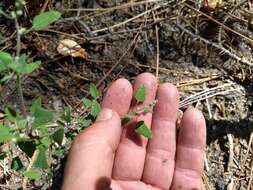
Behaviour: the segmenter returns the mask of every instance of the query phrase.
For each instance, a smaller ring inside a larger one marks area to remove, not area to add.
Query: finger
[[[95,186],[100,182],[100,187],[107,184],[101,184],[101,180],[106,178],[110,179],[112,170],[114,157],[116,149],[119,143],[122,130],[120,118],[117,113],[109,109],[105,108],[100,113],[96,122],[89,128],[85,130],[77,136],[74,142],[69,155],[65,170],[64,182],[62,190],[72,190],[87,189],[91,190],[98,189],[103,189]]]
[[[102,103],[102,107],[105,108],[109,108],[117,112],[121,117],[126,114],[129,110],[133,93],[132,85],[131,84],[128,80],[124,79],[119,79],[112,83],[112,84],[107,91],[103,99]]]
[[[176,124],[178,105],[179,101],[179,97],[177,89],[174,85],[168,83],[160,85],[157,91],[157,97],[158,102],[154,110],[152,122],[152,129],[153,135],[151,139],[148,144],[146,159],[144,169],[143,177],[143,181],[156,187],[163,189],[169,189],[172,180],[174,168],[175,159],[176,141],[176,129],[175,122]]]
[[[151,124],[152,114],[150,113],[142,113],[144,114],[139,114],[134,122],[126,126],[123,130],[121,141],[116,154],[114,166],[113,171],[113,175],[114,179],[127,180],[140,180],[142,175],[144,164],[146,152],[147,139],[141,136],[136,134],[134,130],[137,122],[140,121],[144,121],[149,128]],[[141,85],[144,85],[146,90],[146,100],[138,106],[134,100],[132,106],[130,109],[131,110],[141,109],[145,106],[149,105],[150,103],[154,101],[157,88],[157,83],[156,79],[153,75],[148,73],[145,73],[138,76],[135,83],[134,88],[134,95]]]
[[[201,181],[201,176],[203,168],[203,159],[204,151],[206,140],[206,129],[205,120],[201,112],[193,108],[188,108],[186,112],[184,113],[178,139],[176,158],[175,170],[172,185],[172,190],[175,189],[187,190],[190,189],[201,189],[202,179]]]

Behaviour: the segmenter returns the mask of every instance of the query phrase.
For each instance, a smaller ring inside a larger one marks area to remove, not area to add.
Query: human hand
[[[90,128],[86,129],[77,136],[72,146],[65,169],[64,180],[62,190],[165,190],[169,189],[173,190],[177,189],[184,190],[200,190],[202,184],[201,175],[203,168],[203,159],[206,137],[206,131],[205,120],[202,113],[193,108],[188,108],[183,116],[179,133],[177,137],[176,130],[176,123],[179,100],[179,96],[176,87],[168,83],[158,85],[155,77],[147,72],[138,76],[133,88],[129,81],[122,79],[115,81],[109,88],[102,102],[102,109],[96,121]],[[153,113],[145,113],[138,115],[134,121],[125,127],[121,127],[121,117],[137,107],[144,107],[156,99],[158,100]],[[134,132],[134,123],[144,120],[148,127],[152,128],[153,136],[149,140],[139,135]],[[145,86],[147,95],[145,102],[138,106],[132,99],[133,95],[142,83]]]

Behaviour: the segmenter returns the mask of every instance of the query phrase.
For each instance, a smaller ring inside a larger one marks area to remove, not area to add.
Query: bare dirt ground
[[[23,39],[22,51],[34,59],[41,59],[43,64],[40,69],[26,78],[24,86],[25,99],[29,101],[39,96],[47,107],[60,113],[66,105],[77,109],[81,98],[87,95],[89,84],[92,82],[98,85],[99,89],[104,92],[111,81],[121,77],[133,80],[135,76],[143,72],[150,72],[155,74],[161,82],[171,82],[178,86],[181,96],[180,109],[184,110],[188,105],[192,105],[203,111],[207,122],[207,144],[203,177],[204,189],[233,190],[233,189],[248,190],[253,189],[253,167],[252,92],[253,38],[253,5],[251,0],[231,0],[181,1],[149,0],[145,1],[125,0],[67,0],[31,1],[27,0],[27,15],[23,22],[24,26],[29,26],[31,18],[43,9],[57,9],[63,13],[61,20],[42,32],[34,32]],[[76,41],[89,53],[86,59],[62,56],[55,50],[60,40],[68,38]],[[59,189],[62,177],[62,169],[64,165],[64,158],[67,154],[67,149],[65,155],[55,160],[53,180],[30,184],[32,189]],[[0,49],[14,51],[15,45],[14,26],[0,17]],[[17,106],[16,97],[17,96],[15,83],[8,83],[0,87],[1,98],[0,103],[2,109],[7,105]],[[2,189],[10,189],[15,183],[12,176],[2,176],[1,185]],[[13,3],[0,2],[8,10],[12,9]]]

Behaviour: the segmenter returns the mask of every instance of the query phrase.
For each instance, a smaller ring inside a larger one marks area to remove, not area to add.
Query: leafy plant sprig
[[[123,126],[124,125],[125,125],[132,121],[134,118],[143,113],[152,113],[153,107],[156,105],[157,101],[158,100],[155,100],[152,102],[147,106],[146,106],[142,109],[138,109],[130,112],[123,117],[121,121]],[[135,132],[147,138],[151,138],[152,136],[152,132],[145,123],[144,121],[140,121],[136,124],[135,128]],[[146,99],[146,90],[144,85],[141,85],[137,90],[135,96],[134,96],[137,103],[137,105],[144,102]]]
[[[6,14],[0,7],[0,16],[2,15],[8,19],[13,20],[15,24],[17,37],[16,38],[16,53],[13,57],[9,52],[0,52],[0,71],[2,76],[5,76],[0,79],[0,83],[6,82],[16,76],[18,86],[18,90],[20,101],[21,109],[23,115],[27,115],[23,95],[22,83],[23,81],[24,75],[27,75],[31,73],[35,70],[39,68],[40,64],[40,61],[36,61],[32,63],[28,63],[26,55],[21,55],[21,39],[23,35],[25,35],[31,31],[38,31],[47,28],[51,24],[56,21],[61,17],[61,13],[57,11],[50,11],[42,13],[34,17],[32,23],[32,27],[29,29],[23,28],[19,23],[19,17],[23,15],[23,12],[25,4],[25,0],[16,0],[15,4],[16,8],[10,15]]]

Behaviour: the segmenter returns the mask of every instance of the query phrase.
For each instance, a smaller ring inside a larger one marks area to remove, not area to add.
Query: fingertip
[[[172,99],[178,102],[179,100],[179,93],[177,88],[174,84],[170,83],[163,83],[159,85],[158,89],[158,93],[165,93],[168,97],[169,95],[169,99]]]
[[[185,112],[182,119],[181,124],[180,132],[179,137],[179,142],[180,144],[189,145],[193,147],[199,148],[203,149],[205,147],[206,139],[206,126],[205,119],[201,111],[200,111],[193,107],[189,107]]]
[[[147,73],[143,73],[137,76],[136,80],[137,88],[139,85],[137,84],[141,84],[140,85],[144,82],[145,82],[145,85],[148,86],[156,86],[157,84],[157,80],[155,76],[153,74],[146,72]]]
[[[112,83],[110,87],[108,89],[103,99],[102,103],[102,107],[105,108],[109,108],[113,110],[119,114],[121,116],[125,115],[129,110],[133,93],[133,89],[131,83],[127,80],[123,78],[121,78]]]

